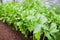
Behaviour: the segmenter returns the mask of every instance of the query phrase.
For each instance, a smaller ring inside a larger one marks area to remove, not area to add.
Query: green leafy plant
[[[59,28],[60,28],[60,14],[57,14],[57,12],[58,10],[57,9],[51,9],[49,8],[51,6],[45,5],[42,3],[42,1],[39,0],[36,0],[34,1],[34,0],[27,0],[27,1],[21,4],[16,4],[16,3],[2,4],[0,5],[0,20],[3,20],[3,22],[7,22],[9,25],[12,25],[13,24],[14,27],[15,27],[16,31],[21,31],[22,34],[24,34],[25,36],[28,36],[29,35],[29,33],[32,33],[33,35],[32,36],[33,36],[33,40],[45,40],[46,36],[48,40],[56,40],[56,35],[59,32]],[[41,36],[43,36],[43,38],[41,39]],[[42,34],[43,34],[43,35]]]

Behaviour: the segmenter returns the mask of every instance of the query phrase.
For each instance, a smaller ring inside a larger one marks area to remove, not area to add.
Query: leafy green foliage
[[[32,36],[34,36],[36,38],[36,40],[40,40],[41,37],[41,34],[43,34],[44,33],[45,36],[46,36],[49,40],[55,40],[56,38],[55,34],[57,34],[59,32],[60,29],[59,28],[60,28],[60,14],[57,14],[57,12],[58,10],[56,11],[56,9],[50,9],[48,5],[44,5],[43,3],[41,3],[41,1],[38,0],[35,0],[35,1],[33,0],[31,1],[31,0],[28,0],[28,1],[21,4],[16,4],[16,3],[9,3],[9,4],[0,4],[0,20],[3,20],[3,22],[7,22],[10,26],[12,24],[15,26],[16,31],[21,31],[22,34],[24,34],[25,36],[27,36],[29,32],[33,32],[33,35]],[[35,39],[34,40],[35,40]]]

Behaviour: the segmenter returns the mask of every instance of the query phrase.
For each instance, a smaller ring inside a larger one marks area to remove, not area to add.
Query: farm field
[[[55,0],[56,1],[52,0],[54,1],[50,0],[49,1],[47,0],[46,1],[44,0],[45,1],[39,0],[28,0],[24,1],[20,0],[22,1],[18,0],[19,1],[15,0],[11,1],[13,0],[9,1],[5,0],[5,1],[0,0],[1,4],[0,2],[0,40],[60,40],[60,8],[59,4],[60,2]],[[22,3],[17,2],[20,1]]]

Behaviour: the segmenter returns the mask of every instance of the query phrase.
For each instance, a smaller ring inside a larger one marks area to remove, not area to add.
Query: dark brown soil
[[[0,40],[33,40],[30,38],[25,38],[21,33],[17,32],[14,30],[13,31],[13,27],[8,25],[7,24],[2,22],[1,20],[0,22]]]

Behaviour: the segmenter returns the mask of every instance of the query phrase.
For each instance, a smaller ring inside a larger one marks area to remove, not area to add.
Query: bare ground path
[[[14,30],[12,30],[13,27],[12,26],[8,26],[7,24],[2,22],[1,20],[0,23],[0,40],[33,40],[31,39],[27,38],[29,39],[26,38],[22,35]]]

